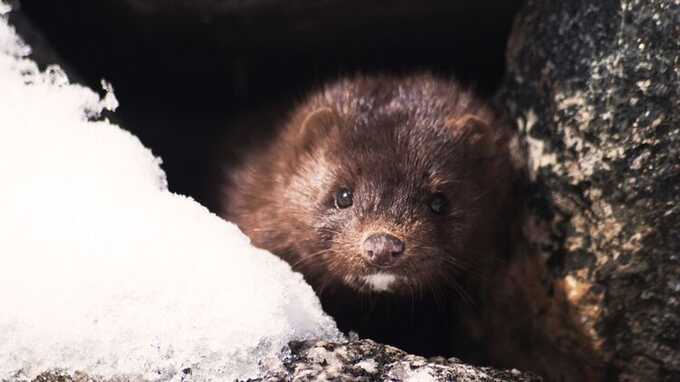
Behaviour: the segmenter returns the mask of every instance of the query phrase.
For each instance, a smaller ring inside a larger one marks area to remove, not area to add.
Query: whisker
[[[322,250],[324,251],[319,251],[312,254],[302,256],[301,258],[291,264],[292,269],[297,269],[298,266],[303,265],[309,262],[314,261],[320,261],[324,262],[327,260],[322,256],[334,252],[331,250]]]
[[[467,291],[465,291],[463,287],[455,280],[451,280],[452,282],[451,284],[456,292],[462,299],[462,301],[472,307],[476,307],[476,305],[474,301]]]

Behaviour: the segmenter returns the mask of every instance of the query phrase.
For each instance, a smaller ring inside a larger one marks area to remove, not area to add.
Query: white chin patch
[[[387,273],[381,272],[365,276],[361,276],[361,278],[369,287],[375,291],[384,292],[390,291],[392,284],[398,279],[395,275]]]

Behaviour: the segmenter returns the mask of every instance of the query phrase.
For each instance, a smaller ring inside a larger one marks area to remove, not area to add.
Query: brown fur
[[[512,171],[506,145],[511,132],[504,124],[500,123],[490,108],[454,83],[424,75],[408,77],[362,77],[341,81],[318,91],[297,108],[272,144],[251,155],[242,168],[232,172],[224,187],[223,216],[237,223],[257,246],[265,248],[282,257],[324,289],[337,282],[376,272],[357,253],[362,239],[370,233],[383,230],[395,234],[407,243],[407,255],[400,271],[413,279],[396,292],[408,293],[407,288],[429,288],[454,282],[456,274],[480,260],[497,256],[496,232],[504,227],[497,222],[510,192]],[[349,211],[333,209],[333,194],[337,188],[347,186],[354,188],[355,204]],[[449,198],[450,212],[444,216],[435,216],[426,209],[427,198],[436,192],[444,193]],[[326,114],[311,125],[309,119],[316,114]],[[313,275],[323,278],[315,281]]]
[[[475,353],[475,348],[458,337],[459,316],[479,302],[478,289],[499,259],[505,256],[514,228],[508,221],[514,213],[512,195],[516,174],[508,147],[514,132],[487,105],[455,82],[425,74],[407,76],[355,77],[339,81],[313,92],[279,128],[279,135],[268,145],[252,152],[240,168],[230,171],[223,187],[222,216],[238,224],[256,245],[277,254],[303,274],[320,296],[325,309],[336,318],[341,329],[349,330],[426,355],[460,355],[460,351]],[[372,233],[388,233],[404,241],[406,249],[403,258],[394,268],[379,270],[361,257],[361,242]],[[334,207],[334,194],[340,187],[350,187],[354,193],[354,204],[345,210]],[[377,290],[365,277],[381,272],[397,276],[386,291]],[[428,204],[435,193],[444,194],[449,204],[446,213],[438,215],[429,210]]]

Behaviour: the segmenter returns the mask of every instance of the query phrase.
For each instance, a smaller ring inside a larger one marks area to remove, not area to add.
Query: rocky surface
[[[282,364],[267,371],[263,377],[249,380],[250,382],[307,381],[410,381],[417,382],[440,381],[478,382],[525,381],[540,381],[541,379],[529,373],[523,373],[517,370],[503,371],[485,367],[475,367],[464,364],[455,358],[447,359],[428,359],[407,354],[395,348],[379,344],[369,340],[353,340],[345,343],[332,343],[323,341],[291,343]],[[60,371],[53,371],[41,375],[32,382],[102,382],[103,380],[79,373],[71,374]],[[108,382],[124,382],[128,381],[143,382],[137,377],[122,377],[106,380]],[[191,380],[191,370],[187,369],[183,371],[186,381]]]
[[[508,50],[509,76],[499,98],[519,125],[530,153],[530,173],[535,189],[531,202],[532,216],[527,232],[547,260],[551,273],[576,311],[584,330],[595,349],[609,365],[607,375],[613,379],[631,381],[680,380],[680,0],[637,0],[569,1],[530,1],[518,17]]]
[[[455,358],[446,359],[442,358],[426,359],[422,357],[411,355],[393,347],[379,344],[369,340],[356,340],[346,343],[332,343],[324,342],[291,344],[291,352],[285,359],[283,365],[276,370],[270,370],[262,380],[271,382],[284,380],[307,381],[329,380],[336,381],[475,381],[481,382],[502,381],[540,381],[539,378],[529,373],[523,373],[515,369],[505,371],[484,367],[476,367],[464,364]]]

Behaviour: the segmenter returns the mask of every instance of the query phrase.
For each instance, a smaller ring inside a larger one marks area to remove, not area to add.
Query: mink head
[[[489,108],[454,83],[428,76],[403,77],[352,78],[332,85],[315,94],[293,114],[279,138],[234,178],[235,189],[230,191],[227,217],[238,223],[254,243],[279,255],[312,280],[318,288],[341,284],[361,292],[410,293],[428,291],[443,286],[456,286],[456,280],[471,272],[477,273],[485,258],[494,256],[494,241],[503,223],[503,206],[507,197],[512,169],[508,151],[509,129],[500,123]]]

